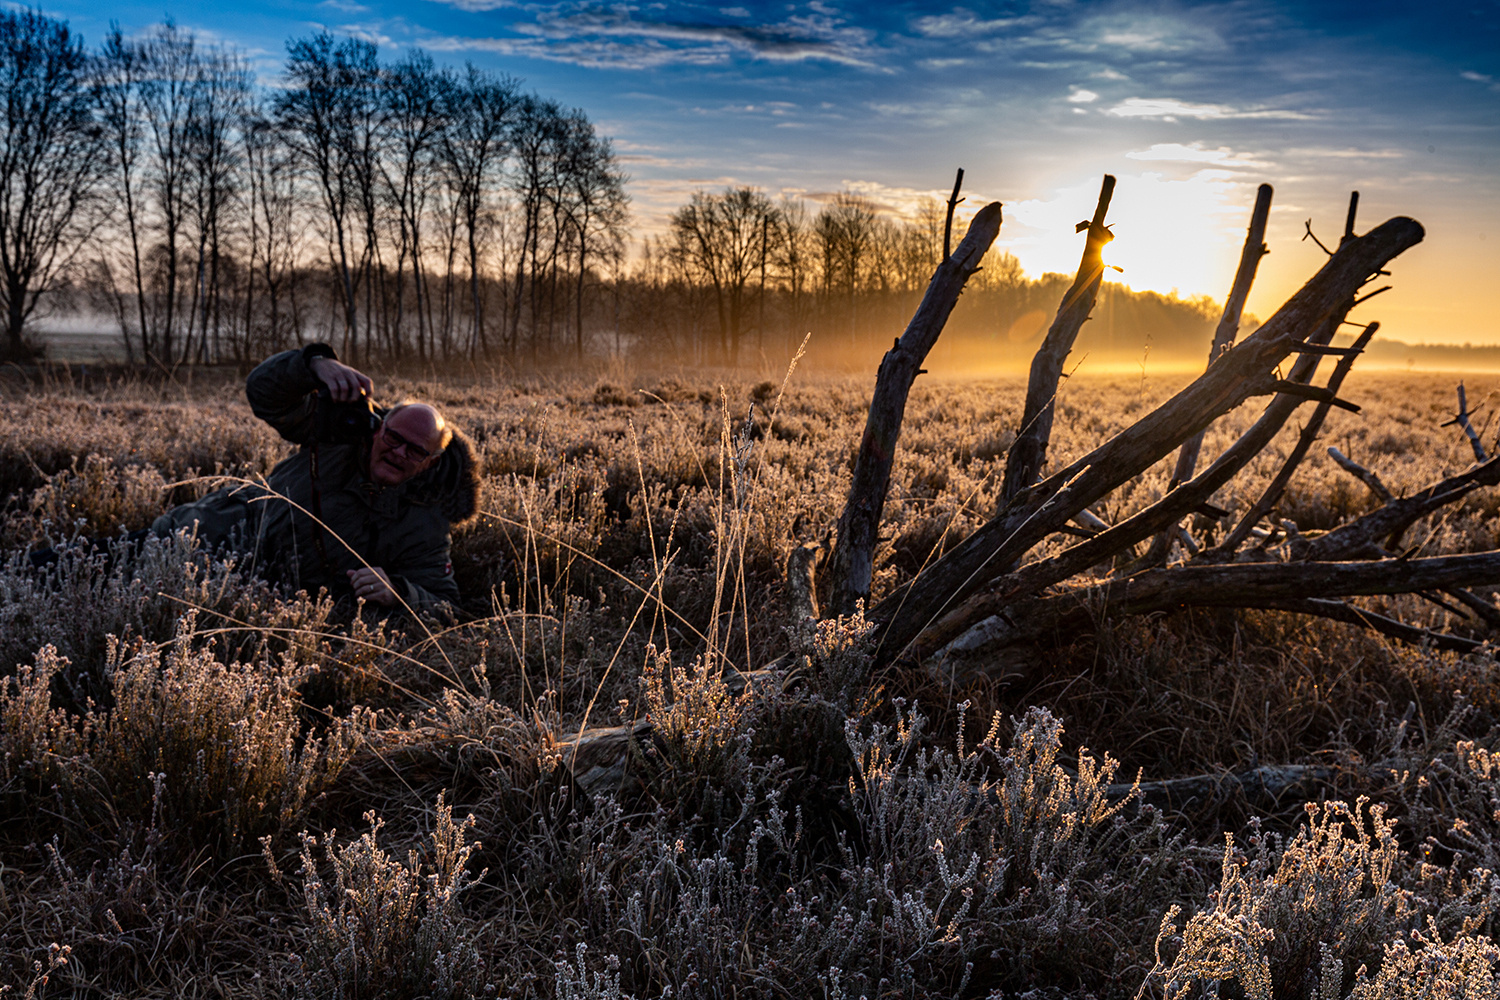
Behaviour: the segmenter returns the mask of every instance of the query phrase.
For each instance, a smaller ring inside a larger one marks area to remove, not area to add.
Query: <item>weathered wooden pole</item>
[[[1081,327],[1092,311],[1103,276],[1102,249],[1113,237],[1104,223],[1116,182],[1115,176],[1105,174],[1093,219],[1079,224],[1077,229],[1088,234],[1075,280],[1065,296],[1041,346],[1033,357],[1021,424],[1008,455],[1001,495],[1002,504],[1037,480],[1044,465],[1055,413],[1055,400],[1063,366]]]
[[[881,361],[845,508],[840,518],[832,560],[832,591],[829,612],[838,615],[852,614],[858,601],[868,598],[873,569],[873,552],[909,391],[965,285],[999,233],[1002,220],[1001,204],[993,201],[977,213],[959,247],[938,265],[923,300],[905,331]]]
[[[1208,359],[1209,365],[1217,360],[1235,341],[1246,301],[1256,275],[1260,258],[1269,252],[1265,242],[1265,234],[1273,192],[1271,184],[1260,184],[1236,274],[1215,332]],[[1204,435],[1199,433],[1183,444],[1169,489],[1193,478]]]

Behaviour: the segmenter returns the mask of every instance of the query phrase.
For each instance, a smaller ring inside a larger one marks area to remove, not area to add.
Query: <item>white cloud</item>
[[[1324,148],[1295,148],[1287,151],[1288,156],[1296,156],[1341,159],[1400,159],[1406,155],[1405,151],[1394,149],[1364,150],[1349,148],[1338,149]]]
[[[1205,119],[1232,117],[1232,110],[1225,105],[1205,104],[1193,104],[1173,99],[1157,99],[1129,98],[1108,111],[1119,117],[1151,117],[1174,118],[1183,117]]]
[[[1279,109],[1239,109],[1229,105],[1217,104],[1195,104],[1171,98],[1129,98],[1109,110],[1110,114],[1120,117],[1160,118],[1171,121],[1181,118],[1204,119],[1266,119],[1311,120],[1317,116],[1301,112]]]
[[[932,38],[952,38],[996,33],[1006,29],[1034,23],[1035,19],[1026,17],[983,19],[967,9],[959,7],[948,13],[917,18],[912,25],[922,35]]]
[[[1487,85],[1487,89],[1493,91],[1500,92],[1500,82],[1497,82],[1493,76],[1475,71],[1467,70],[1460,73],[1461,78],[1469,81]]]
[[[507,26],[522,38],[481,38],[450,36],[423,42],[426,47],[450,51],[474,50],[575,64],[593,68],[644,69],[667,65],[707,66],[724,64],[739,55],[772,62],[825,61],[884,71],[871,31],[854,25],[826,5],[811,3],[812,14],[792,14],[780,22],[755,24],[710,23],[668,18],[661,13],[662,6],[526,4],[534,19],[513,21]],[[517,6],[514,0],[438,0],[465,11],[478,12]],[[749,16],[745,8],[726,8],[726,16]]]
[[[954,68],[968,64],[970,60],[963,58],[932,58],[919,61],[919,65],[927,69],[938,71]]]
[[[1096,92],[1080,88],[1074,90],[1067,99],[1071,103],[1090,103],[1098,99],[1099,95]]]
[[[751,16],[750,11],[743,7],[726,7],[719,10],[721,14],[728,17],[747,18]]]
[[[1146,150],[1134,151],[1125,154],[1127,158],[1137,160],[1211,164],[1221,166],[1245,168],[1267,168],[1272,164],[1243,153],[1237,153],[1227,147],[1207,148],[1198,143],[1186,145],[1175,143],[1157,143]]]

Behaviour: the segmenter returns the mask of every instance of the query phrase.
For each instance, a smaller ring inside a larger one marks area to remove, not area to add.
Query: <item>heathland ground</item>
[[[800,372],[735,376],[616,368],[567,377],[476,372],[378,378],[380,398],[430,398],[472,435],[483,463],[482,518],[455,535],[454,567],[467,598],[456,622],[376,620],[317,595],[281,593],[185,537],[150,542],[139,555],[76,552],[39,574],[24,549],[142,528],[168,504],[268,470],[288,447],[249,415],[236,374],[201,371],[178,383],[52,370],[0,371],[0,821],[0,977],[43,996],[791,996],[1204,995],[1359,997],[1496,994],[1500,845],[1500,688],[1490,654],[1447,654],[1284,613],[1213,611],[1104,622],[978,672],[892,668],[868,678],[860,621],[798,621],[785,589],[785,560],[800,543],[824,540],[842,505],[872,379]],[[886,593],[993,512],[1024,389],[1019,379],[919,380],[908,410],[878,552],[873,597]],[[1451,427],[1456,376],[1369,373],[1344,390],[1365,412],[1331,416],[1322,439],[1373,470],[1399,495],[1469,465],[1473,455]],[[1065,382],[1049,460],[1065,464],[1142,415],[1177,386],[1150,373]],[[1302,468],[1278,509],[1302,533],[1328,529],[1374,502],[1319,450]],[[1424,555],[1494,548],[1500,496],[1481,490],[1409,533]],[[1277,801],[1233,781],[1183,804],[1129,785],[1282,766],[1306,768],[1298,793]],[[571,766],[575,733],[650,719],[623,773],[602,784]],[[1295,438],[1293,425],[1216,504],[1243,509]],[[1158,465],[1096,512],[1112,522],[1161,496],[1170,470]],[[1418,624],[1464,629],[1443,602],[1407,596],[1368,604]],[[1221,451],[1259,410],[1254,401],[1209,430],[1204,453]],[[790,673],[740,693],[734,676],[790,651]],[[1467,382],[1479,425],[1493,411],[1500,377]]]

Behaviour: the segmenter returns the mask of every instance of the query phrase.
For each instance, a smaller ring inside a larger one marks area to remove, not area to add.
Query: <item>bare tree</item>
[[[191,326],[186,329],[184,342],[178,340],[181,306],[184,241],[190,237],[188,226],[193,208],[193,167],[190,148],[200,80],[200,59],[194,37],[169,20],[151,32],[140,46],[141,63],[140,100],[147,157],[146,186],[150,196],[155,239],[150,251],[149,285],[156,290],[153,328],[149,351],[159,364],[171,367],[187,359]]]
[[[244,291],[244,341],[237,346],[236,359],[245,362],[289,344],[300,324],[296,287],[304,243],[299,219],[298,173],[292,151],[265,110],[253,106],[247,109],[240,131],[244,148],[247,204],[244,233],[248,241],[246,281]],[[265,290],[258,300],[257,288]]]
[[[396,206],[398,231],[395,316],[398,329],[405,319],[404,296],[404,266],[410,261],[414,301],[416,345],[420,356],[435,355],[436,346],[424,266],[422,234],[428,196],[435,179],[435,152],[445,127],[447,100],[444,92],[451,82],[436,70],[429,55],[416,50],[383,74],[387,134],[389,138],[390,156],[380,161],[384,182]],[[404,340],[399,334],[391,339],[392,349],[399,355]]]
[[[245,121],[245,110],[251,96],[250,69],[240,58],[224,50],[210,51],[200,59],[187,131],[187,150],[192,172],[191,209],[196,230],[196,254],[189,331],[196,315],[198,328],[197,361],[217,361],[225,354],[222,340],[223,294],[228,218],[241,185],[242,146],[236,133]]]
[[[875,239],[877,216],[873,206],[865,199],[849,193],[839,193],[818,215],[813,227],[820,245],[824,271],[824,288],[829,297],[829,304],[836,300],[842,300],[846,306],[850,346],[856,346],[858,323],[858,293]]]
[[[6,329],[4,354],[16,358],[28,353],[24,339],[25,328],[41,302],[72,265],[98,219],[90,210],[104,163],[100,154],[104,134],[94,119],[86,78],[88,61],[81,44],[73,39],[66,25],[31,9],[0,11],[0,85],[5,91],[5,128],[0,137],[0,301]]]
[[[366,291],[366,324],[369,320],[367,277],[375,239],[374,183],[378,148],[378,115],[372,100],[379,72],[374,45],[356,40],[339,41],[327,32],[288,42],[287,85],[275,105],[283,134],[314,180],[324,210],[330,263],[335,272],[342,310],[343,353],[357,360],[360,347],[360,292]]]
[[[717,314],[720,354],[730,365],[738,362],[747,304],[747,288],[757,271],[766,241],[772,237],[772,224],[777,221],[776,207],[764,194],[750,187],[732,188],[716,195],[697,191],[688,204],[674,213],[670,223],[674,252],[686,272],[712,286]],[[782,229],[777,223],[774,234],[779,238]]]
[[[128,308],[109,258],[101,255],[99,266],[104,275],[103,282],[112,296],[129,360],[134,364],[138,347],[142,360],[150,354],[151,348],[144,269],[141,166],[143,131],[139,109],[144,56],[140,46],[124,37],[117,24],[113,25],[96,63],[96,97],[110,155],[109,164],[117,182],[116,194],[120,199],[119,212],[123,214],[129,245],[128,267],[133,288],[134,310]],[[136,339],[132,339],[129,328],[132,317],[136,324]]]
[[[454,190],[458,216],[464,231],[470,296],[471,320],[469,351],[490,352],[482,291],[481,246],[486,237],[500,172],[509,149],[510,127],[519,98],[515,82],[509,78],[493,78],[470,64],[446,94],[449,105],[439,153]]]
[[[555,254],[557,235],[555,228],[547,232],[547,208],[557,203],[551,197],[554,160],[564,126],[561,108],[555,103],[529,94],[517,106],[510,135],[513,160],[510,183],[520,202],[520,240],[512,291],[511,318],[508,346],[513,353],[519,347],[523,304],[530,299],[529,321],[533,355],[539,350],[541,278],[545,261]]]
[[[581,361],[584,355],[584,307],[587,275],[593,259],[602,262],[620,255],[623,251],[624,232],[628,209],[628,198],[624,189],[626,178],[617,168],[610,142],[599,136],[586,117],[578,114],[570,119],[571,126],[565,168],[567,202],[577,262],[575,293],[575,354]]]

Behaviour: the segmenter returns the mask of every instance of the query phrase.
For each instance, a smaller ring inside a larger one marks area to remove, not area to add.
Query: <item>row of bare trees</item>
[[[812,330],[814,351],[835,352],[863,363],[879,356],[916,306],[944,252],[946,207],[930,198],[907,218],[863,196],[845,192],[829,196],[813,214],[802,199],[774,199],[751,187],[731,187],[718,192],[699,191],[672,215],[665,235],[650,239],[620,293],[619,326],[637,343],[653,343],[679,357],[736,363],[751,355],[785,356]],[[995,248],[987,253],[954,317],[946,343],[972,346],[990,363],[1023,358],[1045,330],[1051,309],[1072,277],[1058,274],[1027,279],[1014,255]],[[1201,354],[1218,308],[1208,301],[1182,300],[1110,285],[1102,292],[1100,320],[1086,339],[1088,348],[1139,357],[1144,345]]]
[[[243,57],[167,22],[134,39],[116,29],[91,53],[59,21],[25,10],[0,14],[0,76],[9,90],[7,132],[0,139],[0,305],[5,307],[7,353],[18,356],[51,294],[68,290],[115,317],[131,360],[164,365],[246,359],[306,337],[328,338],[350,357],[584,351],[588,311],[602,308],[601,283],[622,260],[628,203],[615,154],[583,112],[522,91],[517,81],[479,71],[442,69],[420,50],[386,63],[372,43],[321,33],[288,42],[284,75],[271,86],[259,85]]]
[[[612,149],[584,113],[523,91],[517,81],[478,70],[441,68],[420,50],[386,62],[372,43],[320,33],[289,41],[281,79],[262,86],[241,56],[167,22],[135,38],[114,29],[92,53],[58,21],[23,10],[0,14],[0,77],[7,89],[7,131],[0,138],[0,297],[8,356],[28,356],[27,334],[44,328],[49,308],[87,308],[113,319],[130,361],[168,368],[187,363],[245,362],[307,339],[327,339],[351,359],[531,358],[612,351],[734,365],[750,355],[782,357],[812,330],[815,349],[867,356],[901,327],[943,253],[945,207],[934,199],[909,219],[854,193],[837,193],[815,207],[744,186],[696,193],[626,266],[626,183]],[[1041,334],[1020,319],[1041,316],[1063,275],[1025,280],[1014,256],[991,252],[956,317],[950,340],[983,335],[991,357]],[[1097,331],[1109,346],[1138,351],[1143,329],[1162,340],[1201,338],[1208,322],[1201,307],[1115,289]]]

